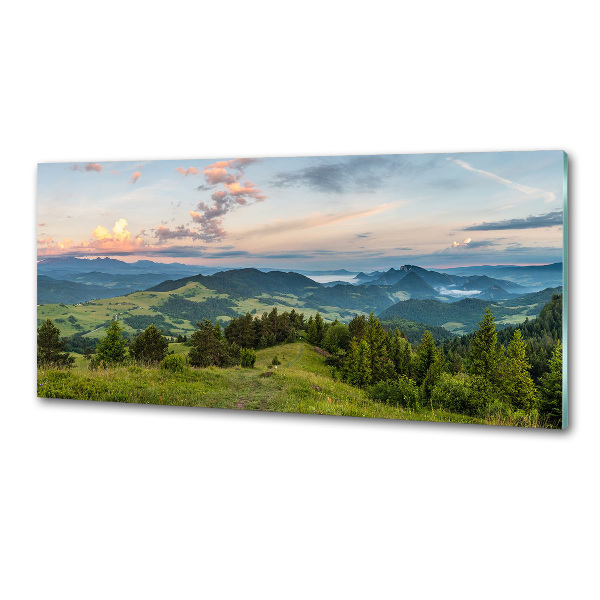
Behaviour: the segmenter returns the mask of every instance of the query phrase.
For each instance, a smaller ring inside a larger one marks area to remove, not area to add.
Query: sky
[[[141,259],[213,266],[317,270],[346,269],[353,272],[384,269],[410,263],[429,268],[509,264],[545,264],[562,260],[563,192],[563,152],[557,151],[273,158],[234,158],[113,162],[46,163],[38,165],[38,259],[53,257],[113,257],[132,262]]]

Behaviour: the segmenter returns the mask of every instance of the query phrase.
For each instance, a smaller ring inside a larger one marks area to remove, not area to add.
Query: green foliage
[[[369,352],[371,379],[374,383],[386,379],[393,375],[393,364],[389,357],[388,342],[387,335],[380,322],[372,311],[367,320],[367,325],[363,339],[369,347]]]
[[[191,348],[188,356],[190,364],[195,367],[206,367],[210,366],[225,367],[240,363],[240,348],[235,344],[231,344],[221,336],[221,332],[220,327],[214,326],[208,319],[204,319],[197,324],[198,328],[190,337],[190,342]]]
[[[272,360],[271,364],[272,366],[276,366],[281,365],[281,361],[279,359],[277,355],[275,355]]]
[[[350,339],[351,341],[349,326],[342,323],[336,322],[327,327],[327,328],[322,341],[322,347],[331,353],[336,353],[341,350],[346,351],[350,348]]]
[[[436,342],[441,342],[455,338],[455,334],[441,326],[437,326],[413,321],[397,317],[393,317],[386,319],[381,319],[384,329],[391,330],[398,328],[409,342],[415,344],[419,342],[426,330],[430,332]]]
[[[502,385],[508,401],[515,408],[530,411],[537,406],[537,394],[534,383],[530,375],[531,366],[526,357],[525,344],[520,330],[516,330],[513,337],[507,348],[506,357],[502,365]]]
[[[349,383],[358,387],[365,387],[371,384],[373,378],[371,368],[371,353],[369,345],[364,339],[359,342],[353,338],[351,345],[349,355],[344,370],[345,378]]]
[[[186,359],[184,355],[178,354],[168,354],[161,360],[160,365],[160,369],[172,372],[183,373],[186,367]]]
[[[276,306],[269,313],[265,312],[259,317],[255,317],[249,312],[244,316],[231,319],[224,331],[225,338],[230,342],[245,348],[265,348],[283,342],[295,342],[296,333],[303,325],[304,316],[293,309],[289,312],[278,313]]]
[[[61,341],[59,328],[55,326],[51,320],[47,319],[37,330],[37,363],[38,367],[70,367],[74,362],[74,358],[67,353],[63,352],[67,342]]]
[[[369,393],[370,397],[377,401],[382,402],[407,409],[417,409],[419,406],[419,390],[414,381],[405,376],[402,376],[395,380],[380,381],[369,388]]]
[[[440,377],[433,388],[431,396],[431,404],[434,408],[473,416],[477,415],[481,407],[481,398],[475,391],[472,386],[471,376],[464,374],[459,374],[454,376],[444,373]]]
[[[122,334],[122,329],[118,321],[111,321],[106,333],[105,337],[101,338],[97,345],[96,352],[96,358],[99,363],[103,363],[108,366],[121,364],[125,361],[126,355],[126,342]]]
[[[189,300],[180,296],[170,295],[166,301],[159,306],[152,307],[153,309],[170,317],[184,319],[188,320],[193,323],[205,319],[214,322],[219,316],[225,316],[238,317],[237,313],[232,307],[232,300],[210,297],[201,302]]]
[[[488,307],[486,307],[483,317],[479,324],[479,328],[475,333],[471,341],[469,352],[469,372],[473,375],[482,376],[493,385],[498,385],[500,377],[501,356],[502,350],[497,341],[497,334],[495,326],[495,319]]]
[[[315,321],[312,316],[310,316],[307,325],[307,339],[310,344],[317,345],[318,341],[318,337],[317,326]]]
[[[549,362],[549,372],[542,377],[540,382],[541,392],[541,398],[539,408],[540,416],[542,420],[546,420],[551,427],[559,428],[562,427],[562,389],[563,385],[562,376],[563,367],[562,360],[562,342],[559,341],[554,349]]]
[[[253,368],[255,364],[256,360],[256,352],[252,349],[241,348],[240,353],[240,363],[243,368]]]
[[[148,315],[127,315],[123,317],[123,322],[135,330],[146,330],[150,325],[154,325],[163,329],[168,329],[169,325],[162,314],[158,313]]]
[[[130,346],[129,351],[134,360],[147,364],[157,363],[161,362],[167,353],[168,343],[155,326],[152,323],[143,333],[136,337]]]

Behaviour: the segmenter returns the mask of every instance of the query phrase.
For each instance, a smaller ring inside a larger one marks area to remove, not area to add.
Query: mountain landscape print
[[[566,428],[566,154],[560,151],[482,153],[133,161],[96,161],[38,164],[37,369],[39,397],[544,428]]]

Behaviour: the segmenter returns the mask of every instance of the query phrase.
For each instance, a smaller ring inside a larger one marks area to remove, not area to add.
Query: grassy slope
[[[47,318],[52,319],[61,331],[61,336],[67,337],[80,332],[86,332],[85,337],[98,338],[105,335],[105,327],[116,314],[125,332],[134,334],[140,331],[129,326],[123,319],[130,315],[156,315],[158,312],[151,310],[152,305],[159,308],[171,296],[181,296],[191,301],[202,302],[210,298],[227,298],[228,296],[209,289],[196,282],[191,282],[173,292],[135,292],[125,296],[96,300],[78,305],[48,304],[38,306],[38,326]],[[289,311],[293,308],[302,313],[308,318],[316,315],[317,310],[304,307],[305,303],[292,294],[270,296],[263,293],[259,298],[232,301],[233,309],[242,314],[254,311],[259,315],[276,307],[280,312]],[[167,315],[163,315],[168,327],[174,335],[192,333],[195,329],[195,324],[185,319],[174,319]],[[345,311],[338,307],[327,307],[327,311],[320,311],[325,320],[341,319]],[[221,319],[225,324],[231,318],[223,315]],[[69,321],[72,316],[75,322]],[[351,311],[363,314],[361,311]]]
[[[478,423],[483,421],[464,416],[425,409],[413,412],[371,401],[363,391],[332,379],[322,357],[303,341],[290,344],[283,344],[257,352],[257,361],[254,369],[229,368],[189,369],[180,374],[133,366],[94,372],[88,370],[83,359],[70,371],[44,370],[38,371],[38,396],[43,397],[211,407],[298,413],[322,414],[434,421]],[[275,354],[282,363],[274,374],[267,377],[263,376]],[[186,347],[179,345],[177,349],[180,353]]]

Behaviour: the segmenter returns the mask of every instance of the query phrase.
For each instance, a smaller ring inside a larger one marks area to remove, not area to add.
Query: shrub
[[[275,355],[272,360],[271,365],[276,366],[281,364],[281,362],[278,358],[277,355]]]
[[[184,355],[178,354],[170,354],[165,356],[160,363],[160,369],[166,370],[172,372],[184,372],[186,365],[186,359]]]
[[[248,349],[242,348],[240,351],[240,361],[241,367],[246,368],[253,368],[256,360],[256,352],[252,349]]]
[[[433,388],[431,396],[431,403],[433,407],[445,410],[451,412],[464,414],[472,416],[478,414],[482,405],[482,395],[478,393],[477,386],[473,387],[471,378],[465,374],[458,374],[453,376],[448,374],[442,374],[440,378]]]
[[[410,409],[418,408],[419,402],[419,391],[417,386],[414,381],[404,376],[396,380],[388,380],[379,382],[369,388],[369,394],[371,398],[377,401]]]

